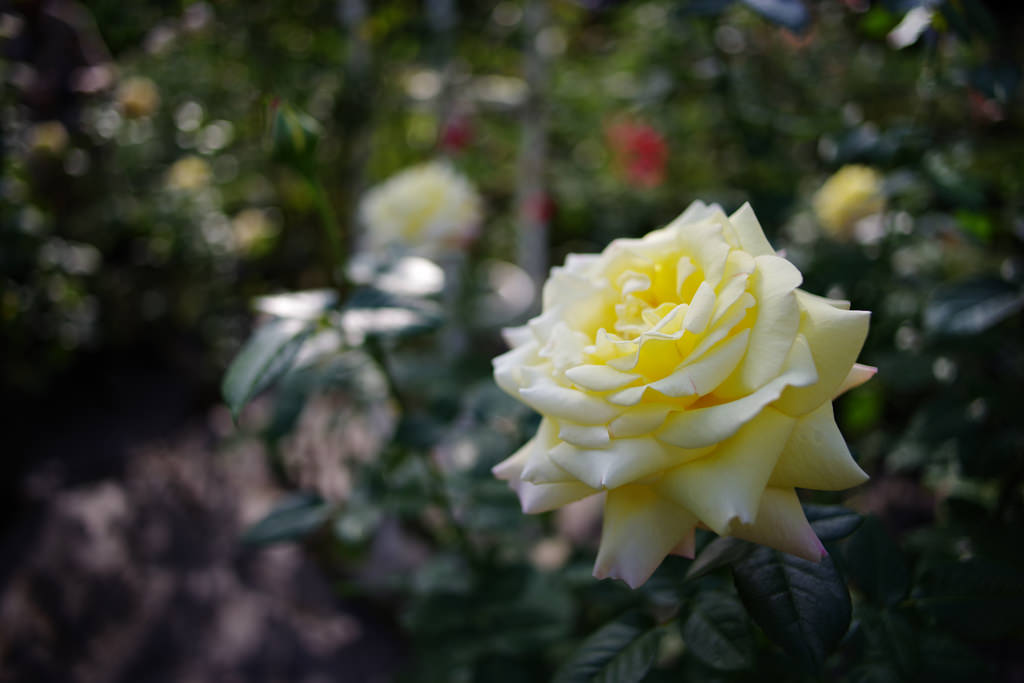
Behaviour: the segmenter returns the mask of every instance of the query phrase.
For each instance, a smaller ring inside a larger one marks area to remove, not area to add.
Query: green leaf
[[[276,505],[267,516],[247,529],[241,539],[245,544],[262,545],[299,539],[308,535],[320,527],[328,518],[330,510],[329,505],[318,496],[311,494],[296,494],[285,498]]]
[[[306,114],[285,103],[274,102],[271,106],[270,140],[272,157],[275,161],[286,164],[303,174],[308,176],[312,173],[316,163],[316,149],[322,130],[318,122]]]
[[[732,537],[720,537],[714,539],[703,548],[691,564],[686,575],[686,580],[697,579],[711,572],[740,560],[756,548],[754,544]]]
[[[681,633],[688,649],[699,659],[712,668],[725,671],[737,671],[749,669],[753,666],[755,657],[753,636],[745,610],[733,595],[714,591],[700,594],[691,606],[690,611],[681,627]]]
[[[796,33],[802,33],[808,26],[810,19],[809,12],[801,0],[741,0],[744,4],[767,19]]]
[[[979,558],[961,562],[951,562],[928,568],[921,579],[920,596],[916,588],[912,605],[962,637],[977,639],[997,638],[1020,630],[1020,615],[1024,609],[1024,588],[1021,584],[1019,570]]]
[[[983,278],[941,287],[935,291],[924,312],[925,328],[932,332],[955,335],[978,334],[1020,311],[1024,304],[1024,294],[1015,286],[995,278]]]
[[[229,367],[222,382],[222,396],[236,419],[249,400],[268,387],[289,370],[301,346],[312,330],[311,323],[289,319],[274,319],[258,328],[242,348]]]
[[[555,683],[628,683],[641,681],[654,663],[662,631],[649,617],[633,612],[607,624],[585,640],[569,662],[561,668],[554,678]]]
[[[851,616],[851,601],[846,585],[829,556],[816,563],[765,547],[760,547],[732,566],[735,583],[741,599],[754,620],[775,643],[810,669],[817,670],[847,631]]]
[[[844,568],[848,571],[851,579],[870,601],[879,605],[893,605],[899,602],[906,596],[910,583],[910,575],[900,547],[890,538],[876,517],[868,517],[858,531],[846,541],[843,547]]]
[[[846,537],[853,533],[861,524],[863,519],[860,515],[844,507],[836,505],[803,504],[803,509],[808,520],[816,534],[822,542],[835,541]]]

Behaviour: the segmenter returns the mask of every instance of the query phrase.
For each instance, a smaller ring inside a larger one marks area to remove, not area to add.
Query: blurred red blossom
[[[656,187],[663,183],[668,155],[667,143],[661,133],[647,123],[623,118],[606,126],[605,133],[617,167],[624,171],[628,182],[636,186],[648,188]]]

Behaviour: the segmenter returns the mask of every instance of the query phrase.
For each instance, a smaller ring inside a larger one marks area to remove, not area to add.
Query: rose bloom
[[[152,80],[144,77],[133,77],[124,80],[118,88],[116,96],[118,105],[126,117],[130,119],[144,118],[154,113],[160,104],[160,97],[158,88]]]
[[[411,167],[390,178],[368,192],[360,203],[359,215],[367,231],[371,246],[380,247],[391,244],[399,244],[411,247],[428,247],[459,245],[474,235],[481,216],[481,199],[470,182],[446,163],[435,161]]]
[[[166,177],[166,184],[170,189],[187,191],[200,189],[209,183],[213,174],[206,161],[194,155],[188,155],[174,162],[168,170]]]
[[[494,360],[495,380],[504,390],[543,414],[538,433],[493,471],[517,492],[525,513],[540,513],[598,493],[604,497],[603,531],[594,576],[623,578],[633,588],[643,583],[669,552],[693,557],[695,526],[763,544],[815,561],[826,552],[805,518],[794,488],[841,490],[868,479],[853,459],[836,425],[831,402],[838,394],[871,378],[876,369],[854,363],[868,331],[869,312],[849,310],[848,302],[826,299],[800,290],[801,274],[791,263],[775,254],[748,204],[727,218],[719,207],[696,202],[671,224],[640,239],[616,239],[600,255],[569,255],[564,266],[554,268],[543,290],[543,312],[524,326],[505,331],[512,349]]]
[[[608,127],[606,133],[618,166],[623,169],[629,182],[635,186],[650,188],[659,186],[663,182],[668,156],[668,146],[662,135],[650,125],[626,120],[618,122]]]
[[[882,176],[877,170],[863,165],[846,165],[829,178],[815,195],[812,202],[814,210],[819,220],[829,233],[840,239],[848,238],[856,221],[881,211],[884,207],[884,196],[882,190]]]

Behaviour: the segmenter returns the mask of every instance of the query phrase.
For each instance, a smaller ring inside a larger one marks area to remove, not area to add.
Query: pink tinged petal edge
[[[650,487],[631,485],[609,491],[605,501],[602,537],[593,573],[596,578],[620,578],[632,588],[636,588],[644,583],[668,554],[677,548],[688,550],[696,520],[688,511],[661,497]]]
[[[875,376],[878,371],[877,367],[855,363],[848,374],[846,378],[840,386],[833,398],[837,397],[849,390],[857,387],[863,384]]]
[[[663,474],[657,485],[660,494],[689,510],[716,533],[727,534],[732,522],[750,523],[755,519],[762,495],[781,452],[789,437],[795,420],[771,408],[767,408],[708,456],[683,465]]]
[[[819,561],[828,553],[808,522],[794,489],[765,488],[755,522],[747,524],[732,524],[731,536],[768,546],[813,562]]]
[[[769,486],[784,488],[795,487],[818,490],[842,490],[859,485],[868,480],[868,476],[855,462],[835,421],[831,402],[824,404],[814,411],[798,419],[788,441],[781,454],[770,479]]]

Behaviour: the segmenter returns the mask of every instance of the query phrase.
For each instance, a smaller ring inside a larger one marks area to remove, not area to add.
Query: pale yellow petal
[[[686,330],[695,334],[700,334],[704,332],[715,310],[716,297],[713,287],[707,282],[702,282],[699,286],[686,311],[682,326]]]
[[[633,437],[651,434],[661,426],[672,409],[671,407],[654,405],[639,405],[622,414],[609,424],[609,431],[613,437]]]
[[[592,488],[616,488],[692,459],[702,457],[709,449],[679,449],[664,445],[653,438],[633,438],[628,439],[613,439],[607,448],[599,449],[578,448],[564,442],[552,448],[549,454],[553,463]]]
[[[595,391],[607,391],[619,389],[639,379],[639,375],[621,372],[606,365],[599,365],[589,364],[575,367],[566,370],[565,375],[569,380],[583,388]]]
[[[798,336],[791,348],[781,375],[754,392],[734,401],[702,408],[686,410],[668,415],[657,436],[661,441],[684,448],[698,448],[719,443],[732,436],[745,424],[759,414],[764,407],[778,399],[785,387],[790,385],[803,386],[811,384],[818,379],[807,344]]]
[[[736,211],[729,218],[743,250],[755,256],[762,255],[774,255],[774,251],[764,233],[763,229],[755,215],[753,210],[749,203],[745,203]]]
[[[768,546],[814,562],[819,561],[826,553],[825,549],[807,521],[797,496],[794,490],[767,487],[762,495],[760,507],[755,522],[747,524],[734,524],[730,535],[742,539]]]
[[[558,438],[577,446],[589,448],[599,448],[607,446],[610,441],[610,437],[607,425],[582,425],[563,420],[559,422]]]
[[[770,479],[770,486],[785,488],[797,487],[818,490],[840,490],[863,484],[869,478],[853,459],[834,418],[832,405],[829,401],[814,411],[798,419]]]
[[[747,354],[735,373],[723,385],[720,390],[721,395],[733,397],[741,396],[762,386],[778,374],[796,335],[800,324],[800,311],[795,292],[802,280],[800,273],[790,262],[773,255],[763,255],[756,258],[757,268],[751,277],[752,292],[756,301],[755,316]]]
[[[838,396],[853,388],[857,387],[871,379],[878,371],[877,367],[855,363],[833,398]]]
[[[618,416],[619,412],[606,402],[598,397],[580,391],[557,385],[551,382],[541,382],[519,389],[518,393],[524,402],[542,414],[583,424],[604,424]]]
[[[519,498],[524,513],[538,513],[554,509],[598,492],[578,482],[535,485],[522,479],[523,470],[531,450],[536,446],[536,438],[529,441],[514,454],[494,467],[492,471],[497,478],[508,482]]]
[[[819,375],[819,382],[809,387],[788,389],[777,404],[778,408],[794,416],[805,414],[834,397],[848,376],[864,343],[868,329],[870,313],[866,311],[850,311],[837,308],[826,299],[798,291],[796,297],[801,309],[800,331],[808,340]]]
[[[794,419],[770,408],[766,408],[708,456],[673,469],[663,475],[657,486],[661,494],[689,510],[718,534],[726,534],[732,521],[751,522],[755,519],[761,496],[794,424]]]
[[[594,576],[598,578],[618,578],[623,580],[634,589],[644,583],[669,553],[692,534],[696,519],[684,509],[658,496],[650,487],[635,485],[609,491],[605,501],[603,526],[600,546],[594,568]]]
[[[698,396],[710,393],[727,377],[733,372],[746,350],[749,337],[749,330],[744,330],[707,353],[703,358],[691,364],[682,367],[663,379],[650,384],[649,387],[671,397]]]

